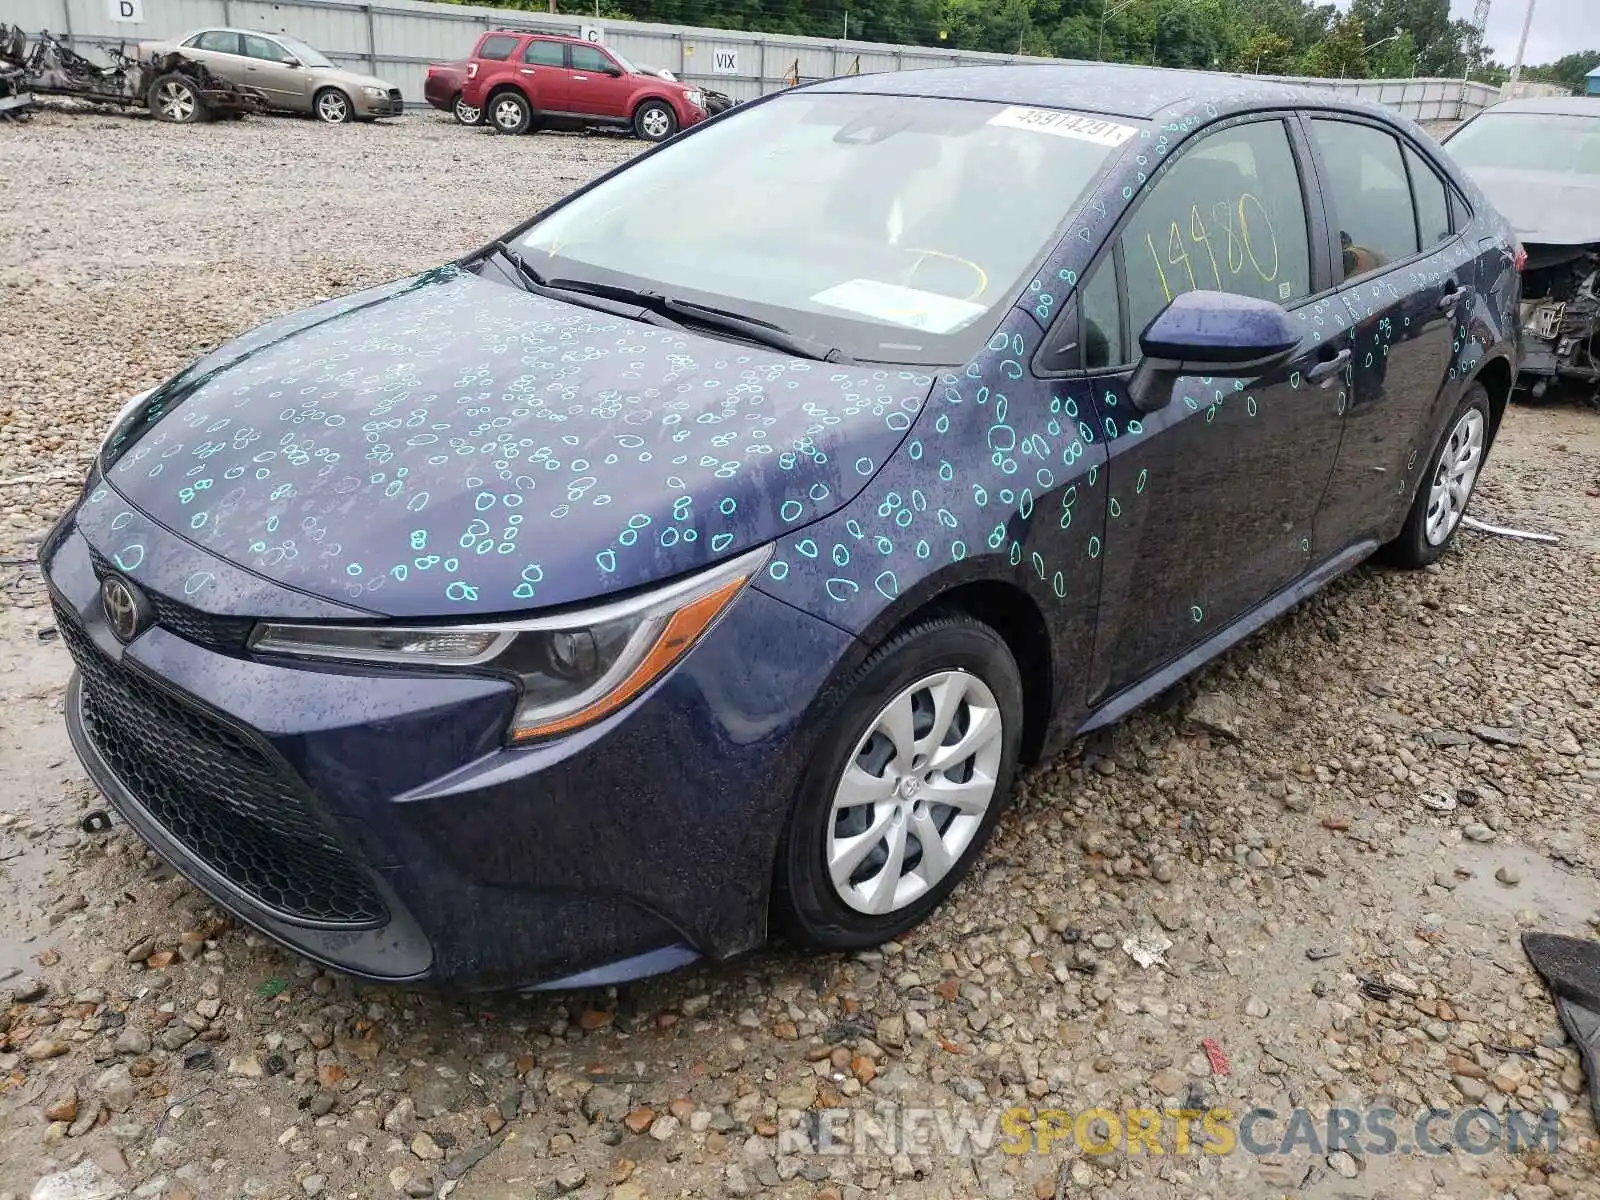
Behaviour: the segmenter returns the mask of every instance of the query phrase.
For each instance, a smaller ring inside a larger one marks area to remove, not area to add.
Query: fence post
[[[73,39],[70,12],[70,0],[62,0],[63,24],[63,32],[69,46],[73,46]]]
[[[374,16],[371,3],[362,5],[365,16],[366,29],[368,41],[367,57],[372,75],[377,75],[377,64],[375,30]]]
[[[757,42],[758,50],[758,95],[763,96],[767,94],[767,73],[766,69],[767,57],[767,43],[764,38]]]
[[[223,25],[228,26],[232,26],[230,0],[222,0]]]

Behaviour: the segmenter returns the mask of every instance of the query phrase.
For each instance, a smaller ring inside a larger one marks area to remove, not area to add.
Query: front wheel
[[[349,98],[343,93],[333,88],[325,88],[314,97],[314,112],[318,119],[325,123],[336,124],[349,122],[352,115]]]
[[[151,86],[148,95],[148,105],[153,115],[159,120],[177,123],[190,123],[208,120],[209,112],[204,100],[193,82],[181,74],[173,73],[159,77]]]
[[[490,123],[496,132],[511,135],[519,135],[527,132],[532,122],[532,105],[518,92],[504,92],[489,101]]]
[[[465,103],[458,94],[454,102],[452,111],[455,118],[461,125],[476,126],[482,122],[482,109]]]
[[[875,651],[848,684],[810,763],[783,837],[774,881],[780,914],[792,938],[807,946],[835,950],[862,949],[899,935],[924,919],[972,868],[1008,797],[1019,754],[1024,709],[1019,670],[1005,641],[990,628],[963,615],[931,619],[906,630]]]
[[[678,123],[676,115],[670,106],[661,101],[649,101],[639,107],[634,116],[634,126],[637,136],[646,141],[655,142],[663,141],[670,137],[677,131]]]
[[[1384,548],[1385,556],[1397,566],[1422,568],[1438,560],[1451,542],[1468,507],[1490,443],[1491,416],[1489,398],[1482,385],[1474,382],[1467,390],[1451,419],[1441,443],[1435,450],[1400,535]]]

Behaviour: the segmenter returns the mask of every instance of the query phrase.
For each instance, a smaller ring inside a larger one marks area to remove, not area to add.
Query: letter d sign
[[[122,23],[142,23],[143,19],[142,6],[144,0],[108,0],[110,18],[114,21]]]

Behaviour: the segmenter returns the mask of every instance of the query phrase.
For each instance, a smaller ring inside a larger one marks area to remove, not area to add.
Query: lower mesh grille
[[[169,835],[253,900],[285,916],[326,925],[360,928],[384,923],[387,910],[369,881],[318,817],[303,783],[273,751],[129,668],[108,660],[68,612],[57,602],[55,620],[81,674],[83,718],[90,740],[120,781]]]

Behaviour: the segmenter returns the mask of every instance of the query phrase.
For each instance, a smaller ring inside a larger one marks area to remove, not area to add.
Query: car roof
[[[1600,118],[1600,97],[1571,96],[1567,97],[1544,97],[1509,100],[1493,105],[1483,113],[1517,112],[1544,115],[1574,115]]]
[[[1267,81],[1252,76],[1087,62],[917,69],[844,77],[807,86],[810,91],[857,92],[990,101],[998,103],[1082,110],[1145,120],[1185,101],[1212,104],[1220,111],[1261,105],[1265,101],[1372,112],[1367,104],[1350,104],[1334,93]]]
[[[594,45],[585,39],[573,36],[532,30],[509,28],[499,28],[486,31],[483,36],[501,35],[512,36],[524,36],[541,40],[565,42]]]

